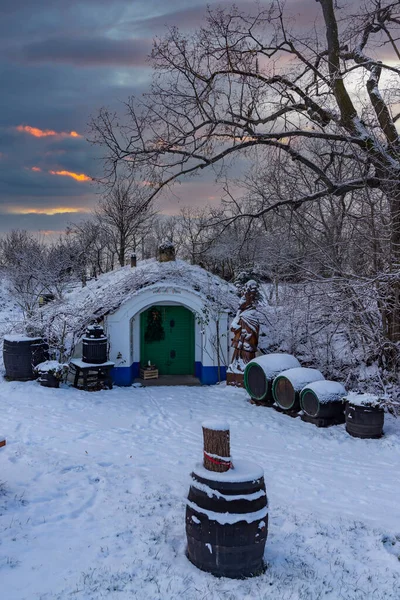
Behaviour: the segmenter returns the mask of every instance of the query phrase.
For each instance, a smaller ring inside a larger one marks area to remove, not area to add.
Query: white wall
[[[137,292],[114,313],[105,317],[105,328],[110,341],[110,360],[114,362],[116,367],[128,367],[134,362],[140,362],[140,313],[154,305],[181,305],[192,311],[195,315],[195,361],[200,362],[205,366],[217,366],[217,357],[215,348],[216,340],[216,324],[211,317],[209,323],[205,323],[203,310],[206,300],[199,294],[193,291],[173,286],[155,284]],[[228,313],[222,313],[220,317],[220,345],[221,365],[227,365],[228,355]]]

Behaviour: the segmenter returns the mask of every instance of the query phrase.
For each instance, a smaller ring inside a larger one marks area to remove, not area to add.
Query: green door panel
[[[165,336],[163,340],[151,342],[145,342],[145,335],[148,313],[151,308],[141,313],[141,365],[145,366],[149,361],[157,367],[160,375],[173,375],[194,374],[194,316],[192,312],[185,308],[180,306],[167,306],[157,305],[157,309],[161,312],[162,318],[162,325],[164,330]]]

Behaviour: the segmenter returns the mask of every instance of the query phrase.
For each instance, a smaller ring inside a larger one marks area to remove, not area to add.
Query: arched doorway
[[[140,313],[140,347],[141,365],[145,366],[149,362],[156,365],[160,375],[194,375],[195,369],[195,356],[194,343],[195,339],[194,326],[194,314],[183,306],[173,305],[155,305]],[[149,340],[153,336],[145,334],[152,330],[154,321],[158,321],[163,333],[163,339]]]

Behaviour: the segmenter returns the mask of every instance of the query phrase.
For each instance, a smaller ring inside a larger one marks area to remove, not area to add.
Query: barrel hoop
[[[273,396],[277,405],[286,411],[290,411],[294,405],[296,401],[296,392],[294,389],[294,396],[293,401],[291,405],[287,407],[283,407],[279,402],[276,395],[275,391],[277,383],[282,379],[287,379],[283,376],[279,376],[275,378],[273,382],[273,386],[272,390]],[[291,383],[290,380],[289,383]]]
[[[249,384],[248,382],[249,372],[254,366],[258,366],[256,367],[261,370],[263,369],[256,363],[252,363],[250,362],[246,367],[244,373],[244,385],[246,390],[252,398],[256,399],[257,400],[264,400],[268,393],[269,382],[270,381],[266,380],[266,390],[264,394],[259,396],[254,395],[254,393],[249,390]]]
[[[307,414],[312,417],[317,417],[318,414],[320,409],[320,402],[318,397],[313,390],[307,389],[309,388],[304,388],[301,393],[300,396],[300,405],[302,410]],[[313,414],[309,413],[304,409],[303,402],[303,394],[305,394],[306,393],[310,393],[316,398],[317,402],[317,412]]]
[[[204,544],[204,542],[199,540],[188,538],[188,545],[186,554],[188,559],[199,569],[220,577],[227,577],[235,579],[243,579],[248,577],[260,575],[267,569],[263,559],[265,544],[265,540],[258,544],[234,548],[227,548],[222,546],[214,545],[210,548]]]
[[[191,486],[207,494],[208,497],[217,496],[215,497],[221,498],[227,501],[240,500],[245,500],[252,501],[258,499],[262,497],[266,497],[266,490],[260,489],[259,491],[248,494],[244,494],[228,495],[221,493],[219,490],[211,488],[205,484],[192,480]]]
[[[244,493],[246,494],[252,491],[257,491],[260,489],[265,489],[264,477],[248,481],[239,481],[233,482],[207,479],[193,472],[191,474],[192,480],[203,484],[214,490],[215,489],[227,494],[239,494]]]
[[[220,513],[204,509],[189,500],[186,500],[187,505],[193,510],[207,516],[209,520],[217,522],[222,525],[231,524],[235,524],[245,520],[248,523],[252,523],[258,520],[264,519],[268,514],[268,506],[256,512],[252,513],[233,514],[225,513]]]

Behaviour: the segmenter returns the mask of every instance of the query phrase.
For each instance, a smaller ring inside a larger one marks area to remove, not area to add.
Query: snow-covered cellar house
[[[201,384],[212,384],[225,379],[230,351],[230,323],[238,305],[237,291],[234,286],[198,266],[193,265],[181,260],[175,260],[174,254],[160,252],[160,259],[141,260],[135,268],[128,266],[106,274],[88,282],[86,287],[74,289],[64,295],[63,299],[51,303],[40,309],[40,319],[35,318],[36,326],[41,322],[41,332],[54,346],[62,345],[67,349],[66,356],[81,357],[81,340],[88,326],[97,323],[103,326],[109,342],[109,360],[115,363],[112,373],[113,382],[117,385],[129,386],[139,377],[140,368],[149,364],[156,365],[160,375],[191,375],[199,379]]]

